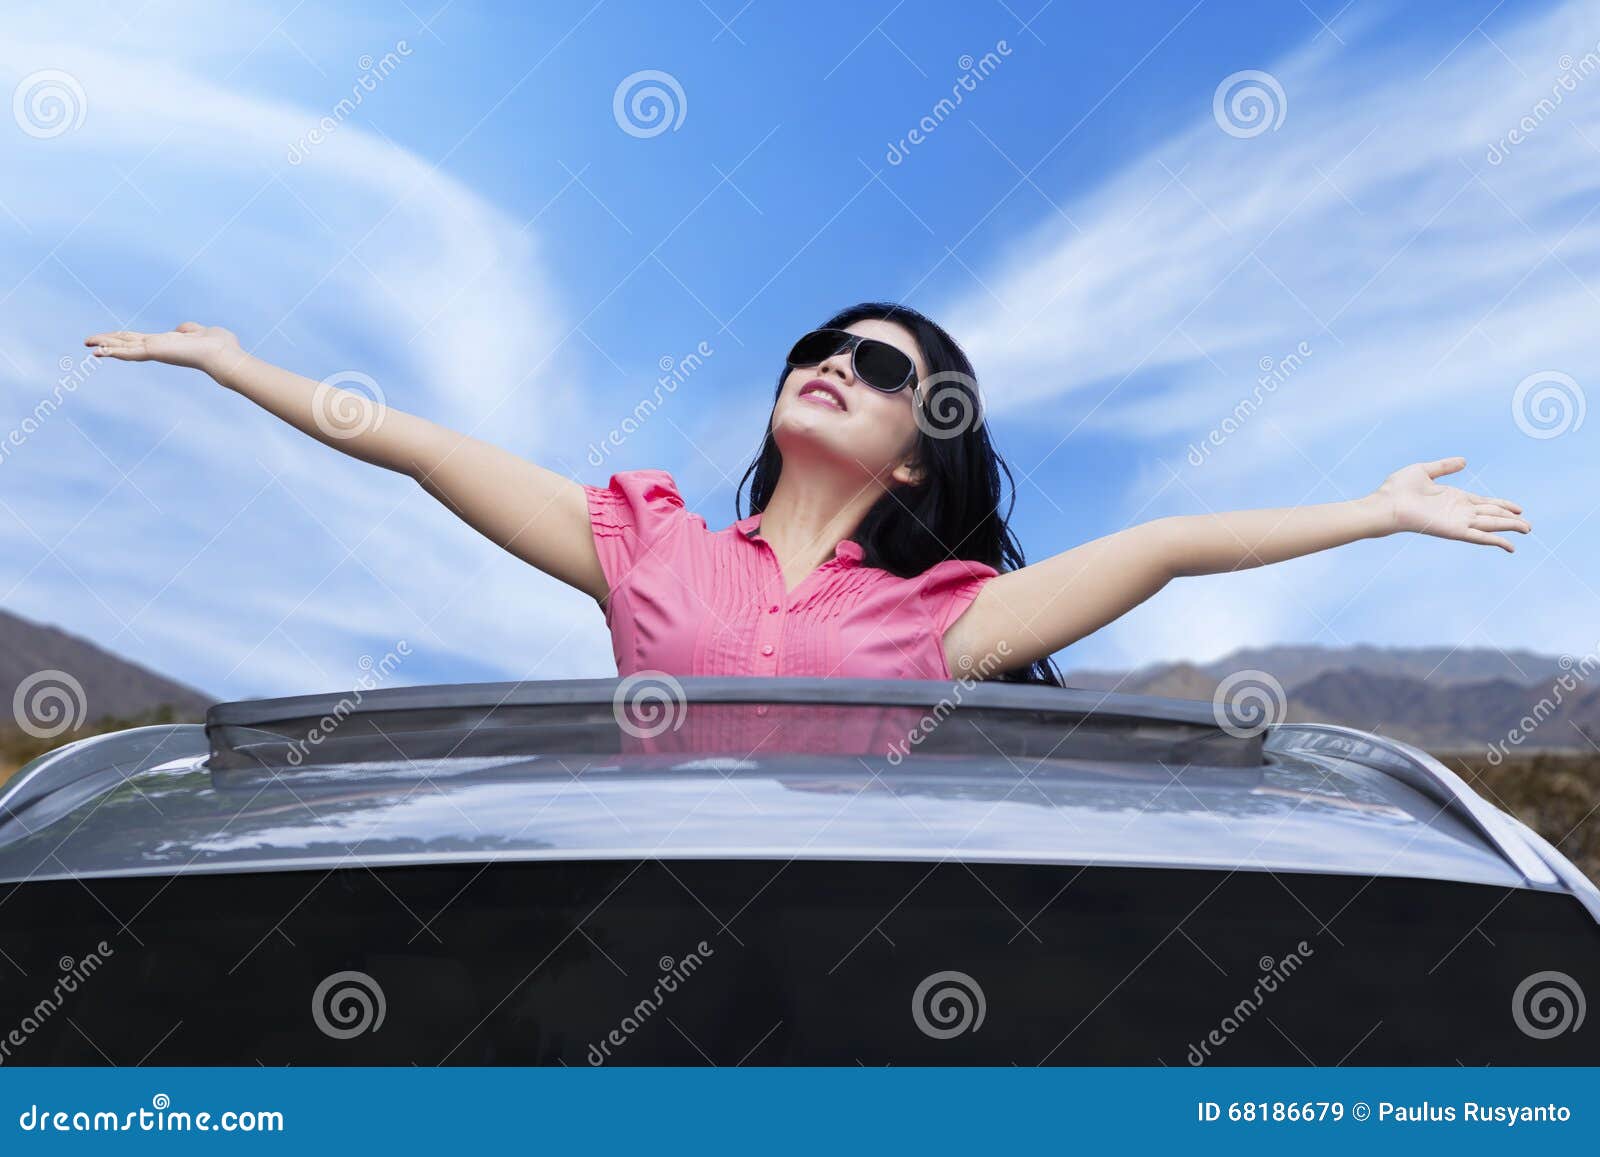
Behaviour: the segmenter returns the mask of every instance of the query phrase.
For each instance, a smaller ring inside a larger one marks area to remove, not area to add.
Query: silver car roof
[[[1360,731],[1321,725],[1278,725],[1253,734],[1222,726],[1209,704],[1024,685],[902,680],[672,679],[677,708],[692,722],[719,712],[823,721],[799,749],[768,751],[638,742],[617,711],[623,679],[388,689],[351,694],[250,701],[215,706],[204,724],[138,728],[73,743],[30,764],[0,792],[0,881],[519,860],[746,858],[957,861],[1328,873],[1421,878],[1571,893],[1600,920],[1600,892],[1558,852],[1421,750]],[[925,738],[897,760],[839,737],[866,719],[875,735],[912,719],[933,722]]]

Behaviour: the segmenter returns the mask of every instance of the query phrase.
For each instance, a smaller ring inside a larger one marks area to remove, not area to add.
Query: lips
[[[802,387],[798,396],[804,398],[815,395],[816,404],[826,405],[831,404],[842,411],[847,409],[842,392],[827,382],[821,379],[812,379]]]

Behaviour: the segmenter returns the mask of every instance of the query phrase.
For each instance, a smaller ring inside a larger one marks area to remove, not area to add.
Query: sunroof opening
[[[630,692],[626,679],[390,689],[358,696],[316,696],[218,705],[209,712],[206,725],[213,769],[260,767],[286,769],[401,760],[440,761],[524,756],[625,755],[757,759],[782,755],[853,756],[890,765],[938,756],[1002,757],[1017,760],[1068,759],[1124,763],[1252,767],[1262,764],[1262,740],[1220,728],[1208,706],[1060,688],[841,679],[687,679],[666,681],[652,694]]]

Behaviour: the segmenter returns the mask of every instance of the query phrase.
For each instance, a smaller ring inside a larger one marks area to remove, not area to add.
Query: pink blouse
[[[779,563],[769,544],[759,536],[760,512],[713,533],[702,518],[688,510],[671,474],[658,468],[613,473],[607,488],[585,486],[593,536],[610,594],[605,610],[619,676],[650,670],[681,676],[789,676],[951,679],[942,646],[944,632],[999,571],[975,560],[948,559],[909,579],[861,563],[862,547],[851,539],[838,543],[834,554],[786,594]]]
[[[952,679],[941,647],[944,632],[998,571],[974,560],[945,560],[909,580],[861,563],[863,549],[850,539],[838,543],[834,554],[786,594],[780,566],[769,544],[759,537],[759,512],[713,533],[702,518],[688,511],[671,475],[656,468],[613,473],[608,488],[585,486],[594,542],[610,592],[605,611],[619,677],[638,676],[618,716],[624,751],[657,755],[694,753],[744,757],[803,752],[815,768],[817,756],[840,755],[850,775],[859,774],[862,754],[897,761],[923,745],[936,722],[921,708],[830,705],[684,703],[679,698],[673,675]]]

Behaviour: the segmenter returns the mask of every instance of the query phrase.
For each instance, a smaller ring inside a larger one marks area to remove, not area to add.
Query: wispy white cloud
[[[276,100],[207,74],[204,28],[175,36],[186,48],[154,53],[140,30],[105,46],[69,38],[44,15],[39,27],[14,26],[0,47],[0,84],[9,95],[23,77],[47,66],[70,74],[88,102],[81,128],[47,139],[0,131],[0,168],[7,172],[0,223],[6,253],[0,381],[6,413],[20,419],[53,390],[60,358],[80,356],[82,336],[101,328],[167,328],[186,318],[232,327],[262,355],[314,378],[353,368],[374,377],[390,403],[481,435],[561,470],[562,428],[588,425],[563,341],[568,321],[540,259],[537,234],[455,178],[348,116],[296,165],[287,161],[292,145],[332,110]],[[97,362],[89,380],[0,466],[0,536],[13,580],[0,605],[69,627],[222,695],[306,690],[356,679],[358,656],[405,637],[415,654],[401,679],[448,669],[460,677],[603,675],[613,670],[603,622],[589,599],[495,550],[404,479],[343,459],[186,370]],[[410,57],[366,99],[380,103],[383,85],[404,85]]]
[[[1592,402],[1600,398],[1600,363],[1593,345],[1600,289],[1600,12],[1575,3],[1436,43],[1391,39],[1376,22],[1262,66],[1280,82],[1288,104],[1281,127],[1245,138],[1222,131],[1205,99],[1170,138],[1140,154],[978,272],[984,285],[948,311],[983,374],[991,412],[1045,431],[1031,460],[1021,455],[1024,502],[1085,444],[1133,446],[1136,462],[1124,515],[1295,504],[1357,494],[1403,463],[1460,452],[1471,459],[1465,485],[1525,500],[1541,537],[1522,544],[1514,563],[1455,544],[1395,544],[1269,575],[1206,581],[1204,601],[1171,591],[1079,650],[1091,661],[1183,655],[1204,659],[1275,630],[1287,637],[1433,642],[1475,632],[1475,641],[1571,647],[1596,604],[1592,429],[1535,440],[1513,421],[1512,394],[1525,376],[1550,369],[1571,374]],[[1257,379],[1294,355],[1294,369],[1263,391]],[[1190,451],[1213,430],[1226,436],[1194,465]],[[1244,398],[1260,402],[1238,419],[1234,408]]]

